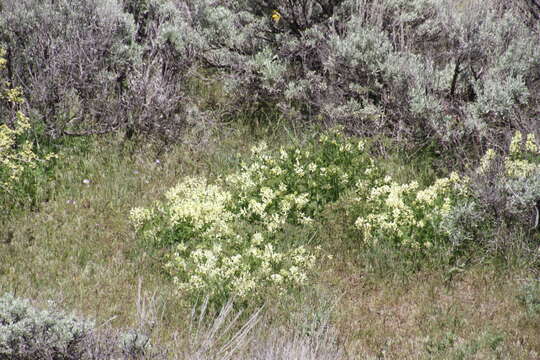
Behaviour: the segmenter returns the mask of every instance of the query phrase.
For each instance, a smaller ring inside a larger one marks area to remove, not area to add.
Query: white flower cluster
[[[451,219],[455,207],[467,202],[481,201],[474,196],[473,178],[465,176],[461,177],[454,172],[447,178],[438,179],[429,187],[420,190],[418,183],[398,184],[389,177],[381,179],[381,175],[369,178],[376,170],[376,166],[369,166],[365,171],[366,177],[357,182],[356,189],[361,210],[354,226],[362,233],[364,241],[369,245],[374,246],[381,240],[390,241],[401,246],[418,250],[433,246],[434,241],[447,239],[455,229],[447,228],[446,220]],[[540,151],[534,135],[528,134],[525,139],[520,132],[516,132],[512,139],[507,156],[501,157],[492,149],[487,150],[475,171],[476,176],[499,176],[508,180],[524,180],[540,173]],[[499,170],[491,167],[501,159],[504,173],[490,175],[490,169]]]
[[[196,232],[200,232],[204,236],[213,236],[218,237],[231,235],[230,223],[234,220],[235,215],[228,211],[227,207],[231,199],[231,194],[220,187],[216,185],[207,184],[207,179],[188,177],[167,192],[165,196],[167,201],[168,224],[173,227],[180,223],[189,223]]]
[[[524,178],[540,172],[540,152],[534,134],[528,134],[524,146],[522,143],[522,135],[518,130],[514,135],[510,144],[509,155],[504,162],[506,173],[510,178]]]
[[[343,191],[352,187],[363,169],[369,161],[369,157],[364,156],[364,142],[345,138],[338,128],[320,136],[316,142],[302,149],[296,148],[285,149],[281,148],[277,154],[268,149],[267,145],[263,142],[251,149],[252,158],[250,164],[242,164],[240,171],[227,177],[226,182],[236,190],[238,213],[246,219],[260,223],[270,232],[279,231],[285,223],[308,225],[313,222],[313,218],[324,204],[336,200]]]
[[[147,242],[159,241],[161,234],[169,234],[176,245],[166,265],[180,291],[195,296],[208,296],[217,301],[223,300],[233,295],[240,299],[257,296],[260,292],[270,287],[282,292],[289,288],[303,284],[307,278],[307,274],[314,264],[316,258],[303,247],[290,247],[282,251],[278,251],[271,235],[284,220],[273,213],[265,224],[264,232],[251,235],[237,230],[242,228],[243,217],[229,210],[233,207],[231,194],[217,185],[209,184],[202,178],[188,177],[167,192],[163,201],[150,208],[133,208],[130,213],[130,219],[134,227]],[[265,217],[264,207],[281,193],[264,187],[261,192],[262,205],[252,202],[252,210]],[[306,202],[305,197],[301,196],[294,197],[285,197],[280,203],[283,211],[292,206],[304,206]]]

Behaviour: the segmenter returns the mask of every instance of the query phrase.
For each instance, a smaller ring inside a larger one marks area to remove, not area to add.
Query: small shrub
[[[148,353],[151,347],[150,338],[136,331],[133,330],[123,334],[120,338],[119,344],[121,348],[123,353],[133,359],[141,358]]]
[[[90,333],[94,326],[92,322],[85,321],[59,313],[45,310],[38,310],[31,306],[27,300],[19,300],[8,293],[0,298],[0,358],[8,359],[67,359],[80,358],[85,350],[83,346],[83,341]]]
[[[0,359],[13,360],[97,360],[122,359],[126,360],[145,359],[165,359],[163,351],[159,349],[153,349],[148,337],[135,330],[124,333],[108,328],[97,328],[93,322],[65,314],[55,309],[43,310],[38,309],[31,305],[30,301],[17,298],[8,293],[0,297]]]
[[[528,314],[533,316],[540,315],[540,279],[533,279],[528,281],[523,285],[522,289],[521,294],[518,298],[520,302],[525,308]]]
[[[307,145],[280,149],[277,153],[268,149],[266,144],[262,143],[252,149],[251,162],[242,164],[237,172],[227,177],[227,184],[235,189],[234,198],[234,211],[249,221],[263,224],[269,232],[282,227],[285,223],[307,225],[315,219],[326,204],[334,202],[347,190],[353,187],[357,180],[365,175],[363,170],[371,166],[373,160],[365,153],[365,141],[346,137],[342,132],[337,128],[311,140]]]

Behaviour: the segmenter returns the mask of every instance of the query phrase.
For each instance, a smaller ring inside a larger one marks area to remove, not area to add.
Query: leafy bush
[[[209,185],[203,178],[187,178],[167,193],[165,201],[149,209],[132,209],[131,219],[145,240],[160,244],[177,244],[166,266],[170,272],[179,289],[186,292],[194,302],[202,296],[209,295],[213,304],[223,302],[233,295],[242,300],[249,298],[256,299],[270,286],[282,291],[305,282],[307,270],[313,265],[314,258],[302,245],[282,250],[276,247],[271,238],[258,232],[251,234],[243,228],[238,215],[229,210],[231,195],[216,185]]]
[[[354,225],[362,234],[364,242],[371,246],[376,246],[380,241],[396,245],[405,250],[412,250],[412,254],[421,253],[436,244],[450,244],[456,251],[469,244],[478,244],[489,250],[507,250],[511,245],[521,244],[518,237],[529,233],[534,224],[535,206],[540,198],[540,152],[534,136],[530,133],[524,140],[520,132],[516,132],[512,140],[507,154],[498,154],[492,149],[487,151],[477,168],[462,176],[453,173],[447,178],[439,178],[431,185],[423,189],[414,181],[407,184],[399,184],[390,177],[376,177],[358,182],[355,192],[357,196],[353,211],[359,215]],[[368,167],[367,172],[373,171]]]
[[[460,177],[454,173],[448,178],[437,179],[433,185],[421,190],[417,181],[406,184],[399,184],[395,182],[388,176],[375,182],[375,184],[360,183],[357,190],[359,194],[358,200],[362,215],[356,220],[355,225],[362,233],[364,242],[370,246],[377,246],[378,242],[385,242],[397,245],[403,249],[421,253],[435,245],[439,245],[444,243],[448,234],[444,230],[441,225],[444,219],[448,216],[464,189],[460,189]]]
[[[365,151],[365,141],[346,137],[338,127],[312,140],[307,145],[280,149],[278,153],[271,151],[264,142],[252,149],[250,162],[242,164],[237,172],[227,177],[226,182],[235,189],[234,202],[234,211],[239,213],[248,221],[262,224],[271,232],[286,223],[293,224],[308,224],[316,218],[325,204],[334,202],[347,190],[353,187],[357,180],[365,175],[363,170],[372,166],[373,161]]]
[[[203,178],[186,178],[166,193],[165,200],[149,208],[136,208],[131,211],[131,220],[140,235],[146,242],[159,246],[176,245],[167,267],[180,289],[195,297],[209,295],[212,301],[223,301],[232,296],[242,299],[250,298],[255,299],[263,292],[274,288],[278,294],[305,283],[309,270],[314,266],[315,256],[305,246],[307,239],[295,241],[294,237],[304,236],[326,203],[336,201],[345,190],[353,186],[365,167],[371,162],[363,150],[363,142],[346,138],[337,131],[332,131],[302,147],[283,148],[278,151],[272,151],[263,143],[252,148],[250,162],[241,164],[237,171],[221,180],[221,184],[210,184]]]

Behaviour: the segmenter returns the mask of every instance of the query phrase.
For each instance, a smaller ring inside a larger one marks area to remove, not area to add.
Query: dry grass
[[[349,335],[347,346],[350,352],[368,357],[391,359],[428,359],[432,358],[465,359],[491,359],[495,358],[536,359],[540,356],[540,319],[524,312],[519,300],[523,283],[532,275],[519,269],[506,269],[504,273],[497,273],[501,269],[493,265],[475,265],[448,281],[447,274],[439,272],[421,272],[406,279],[390,279],[378,283],[358,277],[342,276],[331,271],[326,275],[335,283],[336,278],[340,279],[338,287],[344,292],[336,312],[336,325],[340,333]]]

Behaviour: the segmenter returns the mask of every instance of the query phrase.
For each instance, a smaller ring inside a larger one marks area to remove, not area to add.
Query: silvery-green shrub
[[[537,0],[521,0],[510,4],[501,1],[387,0],[229,0],[218,2],[207,0],[87,0],[75,2],[62,1],[10,0],[1,7],[0,36],[12,57],[11,82],[24,87],[31,105],[36,108],[53,133],[87,133],[120,129],[157,134],[170,139],[189,122],[203,122],[207,117],[186,94],[186,81],[200,70],[210,71],[212,78],[220,80],[230,107],[226,113],[264,108],[301,121],[342,124],[355,133],[388,135],[415,140],[429,138],[446,145],[488,140],[499,141],[504,133],[514,129],[536,131],[538,126],[533,117],[538,111],[540,83],[536,75],[540,69],[540,55]]]
[[[145,133],[165,139],[175,138],[195,114],[196,121],[203,119],[194,110],[195,104],[187,100],[184,91],[184,80],[193,57],[177,51],[170,41],[171,26],[177,35],[182,34],[182,21],[181,10],[169,1],[142,1],[124,2],[115,0],[47,1],[25,0],[21,1],[7,0],[0,10],[0,41],[6,49],[9,63],[8,80],[15,86],[20,86],[27,96],[33,117],[44,123],[47,134],[54,137],[99,134],[120,130],[126,131],[128,136],[134,133]]]
[[[10,294],[6,294],[0,298],[0,359],[72,359],[79,358],[85,350],[83,346],[83,339],[87,337],[94,326],[92,322],[81,320],[73,316],[67,315],[52,311],[37,309],[30,305],[29,301],[16,298]]]
[[[123,333],[105,326],[95,326],[94,322],[63,313],[52,306],[48,309],[40,309],[32,305],[30,301],[16,297],[8,292],[0,297],[0,359],[5,360],[90,360],[131,359],[165,359],[162,349],[153,348],[148,337],[137,330],[133,330]]]
[[[533,128],[535,124],[531,116],[538,101],[538,80],[535,76],[539,68],[538,28],[523,21],[531,13],[518,6],[507,6],[498,2],[450,2],[438,0],[397,1],[339,0],[321,1],[247,0],[223,2],[216,4],[206,1],[190,2],[186,24],[194,36],[176,44],[182,49],[193,48],[204,63],[221,71],[227,82],[227,88],[239,104],[271,102],[282,113],[309,121],[339,122],[358,133],[377,133],[383,131],[395,135],[413,138],[430,136],[444,143],[454,143],[465,140],[491,139],[510,128]]]

